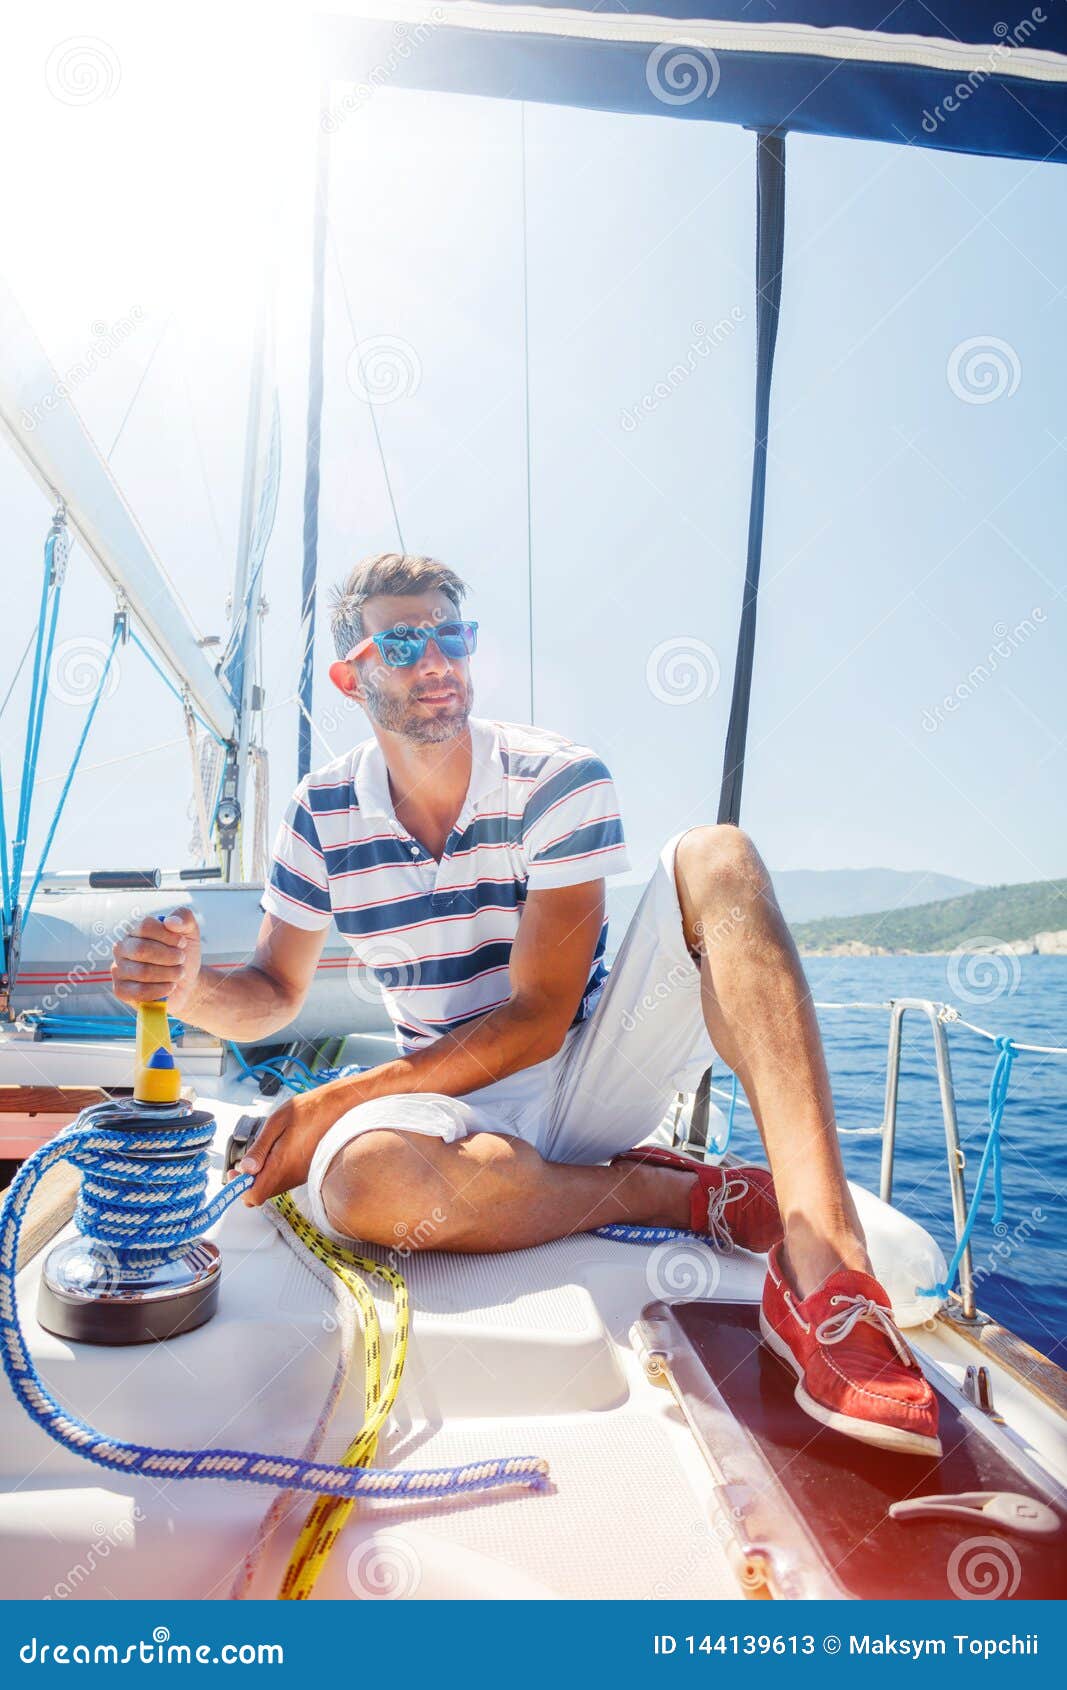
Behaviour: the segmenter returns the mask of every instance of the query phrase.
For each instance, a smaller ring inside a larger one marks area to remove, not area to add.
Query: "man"
[[[543,729],[473,717],[470,665],[478,626],[460,616],[466,583],[430,558],[383,553],[358,565],[335,595],[333,684],[367,713],[374,735],[300,783],[279,829],[256,952],[244,968],[201,967],[198,928],[188,908],[145,923],[115,946],[114,989],[126,1003],[166,995],[173,1014],[226,1040],[259,1042],[293,1019],[307,993],[332,920],[377,981],[396,1030],[399,1057],[286,1102],[269,1117],[245,1161],[252,1205],[306,1181],[312,1218],[336,1236],[474,1253],[524,1247],[614,1222],[698,1229],[719,1246],[770,1252],[761,1320],[766,1341],[795,1369],[797,1402],[819,1421],[883,1447],[938,1453],[936,1398],[888,1314],[889,1299],[873,1276],[840,1157],[826,1065],[803,971],[758,852],[735,827],[694,825],[668,840],[609,974],[605,967],[604,879],[630,867],[611,774],[593,751]],[[715,1168],[664,1150],[634,1150],[657,1126],[684,1070],[714,1047],[745,1088],[773,1170]]]

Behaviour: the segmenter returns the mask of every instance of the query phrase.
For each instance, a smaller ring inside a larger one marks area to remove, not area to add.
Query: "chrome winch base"
[[[42,1329],[71,1342],[118,1346],[164,1341],[195,1329],[210,1320],[218,1308],[222,1263],[218,1247],[203,1238],[192,1239],[174,1260],[143,1269],[121,1262],[115,1250],[101,1240],[79,1234],[53,1247],[45,1261],[38,1291],[37,1317]],[[124,1100],[93,1109],[94,1125],[131,1131],[203,1123],[212,1119],[189,1104],[160,1105]],[[137,1158],[146,1162],[190,1159],[189,1150],[137,1150]]]

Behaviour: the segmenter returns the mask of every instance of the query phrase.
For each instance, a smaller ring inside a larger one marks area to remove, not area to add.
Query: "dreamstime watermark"
[[[722,1551],[730,1537],[730,1530],[725,1520],[717,1515],[712,1528],[703,1520],[693,1521],[692,1538],[683,1556],[657,1579],[651,1590],[652,1597],[661,1599],[676,1596],[683,1590],[710,1554]],[[734,1519],[739,1520],[744,1516],[739,1508],[734,1507],[732,1511]]]
[[[645,1273],[647,1287],[655,1298],[666,1300],[703,1300],[714,1298],[721,1279],[721,1262],[715,1250],[696,1239],[681,1239],[667,1242],[655,1247],[648,1256]]]
[[[19,1661],[25,1665],[70,1665],[115,1666],[131,1664],[178,1666],[215,1664],[230,1665],[282,1665],[285,1659],[283,1644],[258,1642],[238,1643],[233,1642],[189,1644],[172,1642],[170,1630],[165,1626],[155,1626],[149,1638],[126,1644],[107,1642],[61,1642],[39,1641],[35,1635],[19,1648]]]
[[[383,992],[407,991],[420,982],[421,962],[409,944],[401,938],[383,934],[360,941],[359,952],[352,955],[346,966],[346,982],[354,997],[365,1003],[380,1005]]]
[[[659,702],[674,706],[686,705],[709,698],[717,691],[721,678],[721,668],[716,652],[706,643],[693,635],[672,636],[656,645],[646,659],[646,683],[650,692]]]
[[[1011,74],[1010,65],[1005,62],[1014,49],[1027,43],[1039,27],[1048,20],[1041,6],[1035,6],[1028,15],[1013,27],[1001,21],[993,25],[993,33],[999,39],[990,48],[984,63],[974,68],[932,109],[924,108],[921,122],[923,130],[929,134],[936,134],[938,128],[965,105],[990,77],[996,74]]]
[[[405,1537],[396,1532],[380,1532],[356,1547],[349,1556],[346,1569],[349,1588],[357,1599],[391,1600],[412,1598],[416,1593],[423,1577],[421,1560]]]
[[[684,964],[679,962],[672,965],[641,998],[633,1008],[624,1011],[619,1020],[620,1031],[631,1033],[670,1000],[678,988],[693,990],[695,962]],[[702,921],[697,922],[695,928],[698,949],[705,954],[723,942],[745,919],[745,911],[740,905],[734,905],[710,926]]]
[[[346,724],[352,725],[352,717],[357,714],[363,716],[362,707],[357,700],[347,695],[339,696],[317,717],[317,726],[323,734],[332,734]]]
[[[398,1241],[390,1247],[396,1256],[406,1259],[415,1252],[430,1247],[439,1229],[447,1223],[447,1213],[436,1205],[429,1215],[413,1225],[403,1221],[397,1222],[393,1228],[394,1238]]]
[[[117,91],[121,81],[121,66],[115,51],[107,42],[95,37],[82,36],[69,38],[53,46],[46,61],[45,78],[49,92],[62,103],[74,106],[85,106],[111,98]]]
[[[696,921],[694,928],[698,949],[705,954],[712,950],[732,934],[740,923],[745,922],[746,914],[743,907],[734,905],[710,927],[701,918]]]
[[[92,922],[92,941],[83,957],[42,998],[31,1014],[50,1014],[62,1008],[67,999],[89,985],[97,986],[99,982],[94,976],[109,973],[117,944],[140,921],[145,911],[136,905],[121,921],[110,925],[98,919]]]
[[[657,100],[668,106],[684,106],[703,98],[711,99],[717,90],[721,77],[721,65],[715,52],[683,40],[675,40],[658,44],[647,57],[645,71],[647,87]]]
[[[1021,962],[1009,943],[992,936],[983,935],[959,944],[950,955],[946,970],[949,989],[954,999],[959,998],[971,1005],[986,1004],[1006,995],[1014,995],[1018,990],[1021,979]]]
[[[113,1549],[119,1548],[134,1537],[137,1525],[143,1522],[146,1517],[139,1504],[134,1504],[131,1518],[118,1521],[110,1527],[98,1522],[91,1526],[92,1538],[84,1554],[84,1559],[77,1561],[41,1600],[65,1600],[76,1594],[82,1594],[81,1587],[90,1580],[100,1564],[108,1559]]]
[[[377,91],[390,84],[401,68],[445,20],[446,12],[439,6],[427,18],[412,26],[403,22],[394,25],[394,42],[361,81],[346,90],[339,100],[322,112],[320,122],[322,131],[334,135],[347,119],[368,105]]]
[[[55,410],[62,401],[71,397],[78,387],[108,361],[144,321],[144,310],[135,305],[127,314],[110,323],[96,321],[90,324],[90,343],[82,357],[69,365],[55,384],[30,408],[23,407],[19,420],[23,430],[29,434],[39,427],[47,414]]]
[[[947,1572],[948,1584],[958,1600],[999,1600],[1011,1598],[1021,1581],[1022,1569],[1018,1554],[1012,1544],[1001,1537],[981,1536],[965,1540],[953,1549],[948,1562]]]
[[[692,985],[693,973],[692,966],[684,966],[680,963],[673,965],[655,985],[645,993],[633,1010],[627,1009],[620,1018],[620,1027],[623,1032],[631,1033],[671,998],[675,990],[680,987]]]
[[[745,320],[745,311],[738,305],[734,305],[727,317],[719,319],[710,330],[697,321],[691,325],[693,337],[682,360],[673,365],[637,403],[624,409],[620,417],[620,427],[629,434],[637,430],[643,417],[651,414],[695,373],[701,362],[726,340],[737,326]]]
[[[379,335],[357,343],[349,355],[346,366],[346,382],[355,396],[368,404],[383,405],[413,396],[420,386],[422,374],[421,362],[415,348],[400,337]]]
[[[109,699],[115,692],[120,682],[120,665],[114,658],[107,666],[112,644],[91,636],[78,636],[63,641],[54,651],[48,674],[48,691],[63,704],[80,705],[92,699],[107,669],[101,700]]]
[[[969,405],[985,405],[1004,397],[1012,397],[1021,383],[1022,369],[1018,353],[1011,344],[997,337],[979,335],[958,343],[949,354],[946,367],[948,385],[955,396]]]
[[[945,724],[945,717],[953,714],[987,682],[1010,657],[1024,645],[1047,619],[1045,610],[1041,607],[1034,607],[1029,616],[1022,619],[1012,627],[1001,621],[994,624],[992,630],[994,640],[983,659],[935,706],[924,710],[921,720],[922,729],[928,733],[935,733]]]
[[[1045,1211],[1038,1206],[1011,1227],[1005,1222],[995,1223],[993,1229],[997,1240],[989,1249],[983,1261],[973,1264],[973,1280],[976,1288],[1001,1271],[1019,1248],[1026,1243],[1047,1219]]]

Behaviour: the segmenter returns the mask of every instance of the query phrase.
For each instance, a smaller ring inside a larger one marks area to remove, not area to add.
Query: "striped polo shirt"
[[[509,956],[528,891],[576,884],[624,872],[630,867],[613,779],[603,761],[589,748],[540,727],[471,717],[472,769],[467,796],[439,863],[399,822],[391,799],[385,757],[374,736],[300,782],[277,832],[270,875],[260,904],[265,911],[294,926],[317,930],[334,922],[381,991],[402,1055],[509,1001]],[[603,921],[587,983],[572,1026],[589,1017],[607,976],[604,960],[608,923]]]

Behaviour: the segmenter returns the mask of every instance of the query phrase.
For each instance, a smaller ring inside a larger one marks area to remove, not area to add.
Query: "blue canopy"
[[[330,78],[358,85],[415,88],[737,124],[764,132],[796,131],[1035,160],[1067,161],[1067,6],[1060,0],[1010,8],[1001,0],[938,0],[936,7],[914,0],[746,0],[604,0],[573,6],[554,0],[347,0],[345,14],[323,20],[324,72]]]

